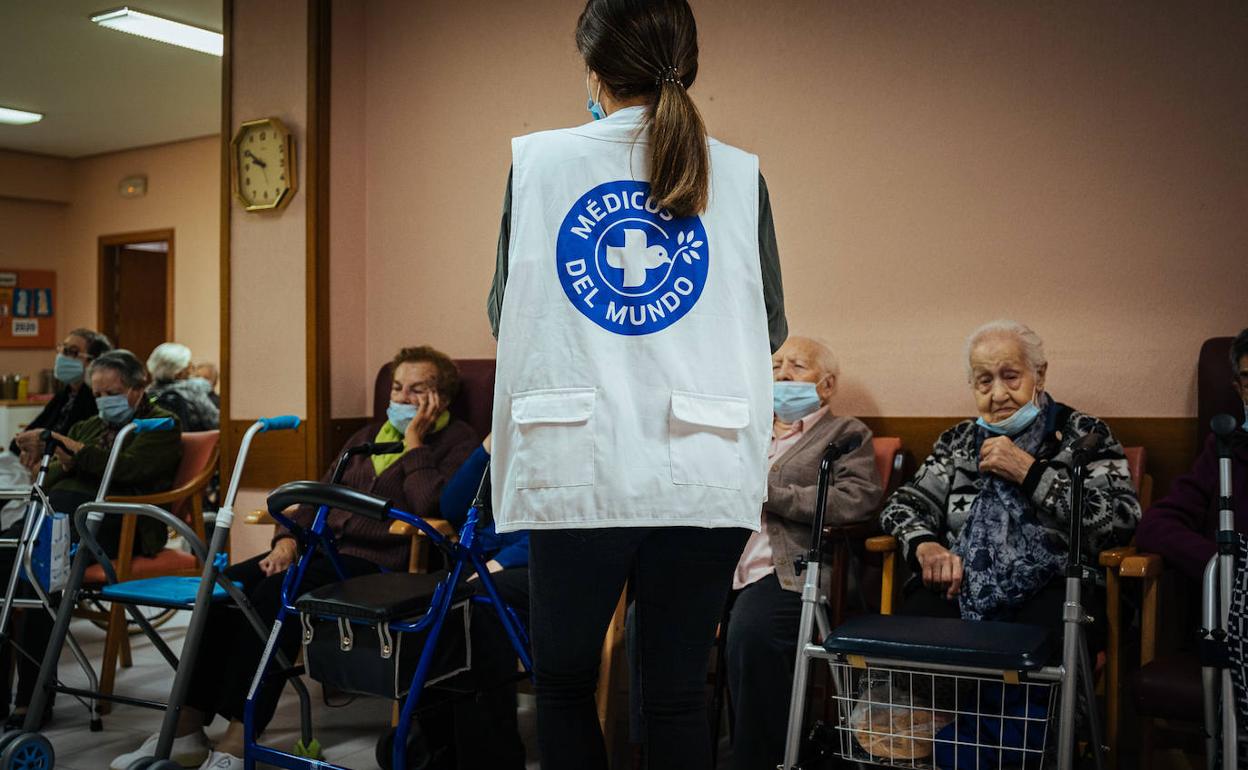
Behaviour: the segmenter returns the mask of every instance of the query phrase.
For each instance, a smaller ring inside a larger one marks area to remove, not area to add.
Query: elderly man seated
[[[1064,595],[1062,572],[1067,557],[1074,444],[1092,431],[1106,436],[1086,476],[1083,518],[1084,558],[1093,565],[1100,550],[1129,542],[1141,512],[1121,446],[1103,422],[1055,400],[1046,391],[1048,364],[1040,337],[1025,325],[1012,321],[993,321],[972,332],[967,344],[967,378],[979,418],[962,421],[943,433],[913,479],[891,496],[880,518],[884,529],[898,538],[915,575],[905,591],[901,614],[1009,621],[1045,626],[1060,636]]]
[[[1191,470],[1172,484],[1167,496],[1156,503],[1145,513],[1137,533],[1137,544],[1142,550],[1157,553],[1193,581],[1200,581],[1206,565],[1216,552],[1215,535],[1219,525],[1219,466],[1215,437],[1210,435]],[[1232,463],[1232,501],[1234,508],[1236,530],[1248,532],[1248,401],[1248,329],[1243,329],[1232,342],[1231,353],[1232,385],[1244,403],[1242,428],[1234,432],[1231,439]]]
[[[774,398],[773,434],[769,454],[768,499],[761,514],[761,530],[750,537],[733,578],[734,599],[727,631],[728,684],[735,708],[732,768],[744,770],[773,767],[782,762],[801,605],[802,580],[795,574],[794,559],[809,547],[820,460],[828,443],[858,437],[861,446],[836,461],[833,484],[828,490],[827,515],[829,523],[854,523],[872,518],[882,492],[869,429],[857,419],[833,414],[829,403],[836,390],[839,368],[831,351],[819,341],[792,336],[773,356]]]

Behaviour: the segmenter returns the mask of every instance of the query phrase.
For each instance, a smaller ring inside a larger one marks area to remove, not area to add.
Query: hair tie
[[[664,83],[670,83],[684,86],[679,77],[677,69],[673,66],[668,66],[659,72],[655,82],[657,86],[661,87]]]

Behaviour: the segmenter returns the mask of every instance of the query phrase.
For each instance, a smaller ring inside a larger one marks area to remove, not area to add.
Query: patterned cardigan
[[[1083,532],[1084,562],[1094,564],[1099,551],[1128,543],[1142,515],[1122,447],[1102,421],[1058,403],[1045,412],[1046,436],[1021,487],[1041,524],[1067,543],[1069,533],[1072,445],[1090,432],[1100,432],[1108,437],[1088,467],[1085,485]],[[883,530],[897,537],[911,566],[916,566],[915,549],[923,542],[936,541],[952,547],[967,520],[973,501],[985,485],[977,467],[982,438],[974,420],[965,420],[943,433],[913,479],[893,493],[880,517]]]

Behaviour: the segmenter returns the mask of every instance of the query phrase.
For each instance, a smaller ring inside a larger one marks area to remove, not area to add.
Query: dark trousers
[[[788,719],[788,706],[792,689],[801,603],[800,594],[782,588],[773,573],[737,592],[728,623],[726,653],[727,679],[735,716],[731,757],[732,770],[757,770],[761,768],[773,768],[782,763]]]
[[[606,749],[594,706],[603,638],[624,586],[630,580],[636,605],[644,747],[648,769],[709,770],[711,755],[705,693],[706,667],[734,569],[749,534],[746,529],[666,528],[617,528],[533,531],[530,537],[532,635],[535,655],[539,751],[544,770],[606,770]]]
[[[263,555],[230,566],[225,572],[228,578],[239,583],[266,627],[266,638],[260,637],[237,608],[228,603],[215,603],[208,616],[188,692],[186,705],[210,716],[218,714],[230,720],[243,721],[246,696],[267,640],[267,632],[276,617],[281,601],[280,590],[285,573],[265,577],[259,566]],[[257,698],[255,716],[256,734],[262,732],[272,718],[285,680],[272,674],[278,669],[274,661]],[[318,553],[309,562],[302,581],[296,592],[300,595],[321,586],[339,582],[339,578],[328,559]],[[292,662],[300,646],[300,624],[297,616],[292,614],[287,617],[278,640],[278,647]],[[371,562],[356,557],[339,555],[340,563],[349,577],[380,571]]]
[[[518,660],[507,634],[490,604],[474,604],[471,622],[472,665],[465,682],[456,676],[452,686],[472,688],[476,693],[455,695],[444,705],[436,706],[419,717],[422,729],[431,745],[450,740],[445,761],[435,766],[468,770],[523,770],[525,766],[525,749],[519,733],[517,716],[516,677]],[[513,608],[527,629],[529,622],[529,571],[527,567],[506,569],[491,576],[501,599]],[[485,596],[484,590],[477,581],[477,595]],[[439,697],[436,687],[429,694],[434,700]]]

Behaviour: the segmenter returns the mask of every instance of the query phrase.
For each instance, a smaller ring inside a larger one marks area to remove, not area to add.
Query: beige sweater
[[[794,559],[809,549],[820,461],[829,443],[855,436],[861,437],[861,445],[834,463],[832,485],[828,490],[826,524],[846,524],[867,520],[875,514],[882,494],[879,473],[875,462],[871,430],[858,419],[829,414],[809,428],[797,443],[773,464],[768,477],[768,501],[763,505],[767,515],[767,532],[771,545],[777,578],[784,589],[797,592],[801,590],[803,580],[795,575]]]

